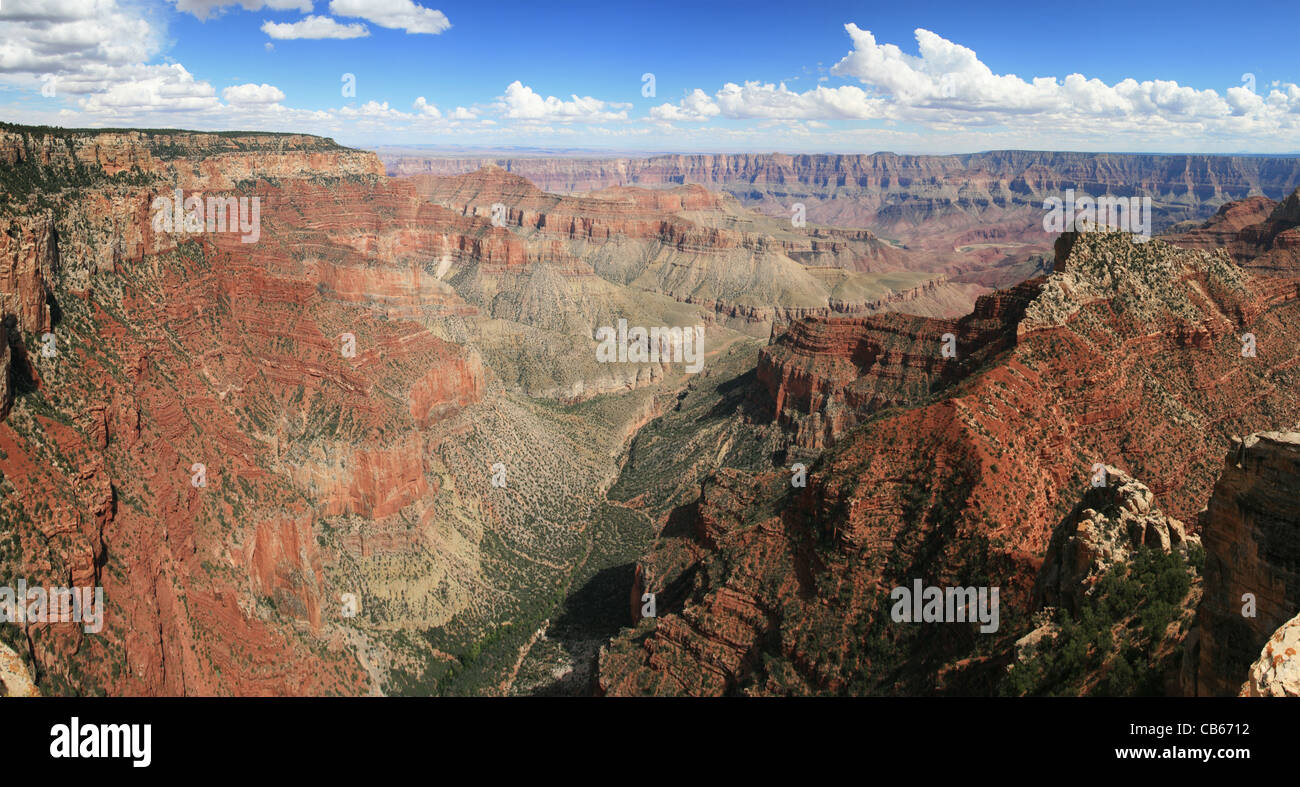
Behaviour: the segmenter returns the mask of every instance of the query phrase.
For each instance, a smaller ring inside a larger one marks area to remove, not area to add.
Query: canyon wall
[[[1202,696],[1236,695],[1248,670],[1275,631],[1300,611],[1300,499],[1300,432],[1263,432],[1234,440],[1223,463],[1223,470],[1199,524],[1206,549],[1206,591],[1198,611],[1199,657],[1195,678],[1187,681],[1188,689]]]
[[[959,231],[1004,232],[1045,241],[1041,225],[1043,199],[1071,189],[1095,196],[1103,194],[1151,196],[1156,231],[1179,221],[1208,218],[1223,203],[1258,195],[1281,200],[1300,183],[1300,158],[1241,157],[1202,155],[1108,154],[1031,151],[1001,151],[943,156],[882,153],[851,155],[728,154],[609,158],[434,156],[405,151],[380,152],[390,174],[459,174],[492,164],[527,178],[547,192],[583,192],[621,185],[661,186],[698,184],[723,190],[774,215],[789,215],[792,203],[805,203],[810,219],[840,226],[859,226],[909,239],[923,224],[929,233],[946,226]]]
[[[3,376],[0,397],[0,574],[34,584],[103,586],[107,607],[102,635],[62,622],[5,627],[6,644],[25,658],[42,693],[181,694],[373,694],[413,684],[428,691],[447,664],[469,667],[470,644],[431,648],[422,632],[454,621],[461,640],[479,641],[502,622],[546,615],[545,603],[590,546],[592,499],[625,435],[619,415],[589,424],[508,394],[493,363],[504,345],[520,356],[553,351],[562,370],[591,355],[591,337],[555,349],[522,324],[486,318],[443,277],[469,267],[509,276],[529,267],[525,242],[506,228],[429,203],[409,182],[389,182],[375,156],[302,136],[16,130],[3,132],[5,199],[0,201],[0,294]],[[154,201],[179,189],[186,195],[259,200],[258,233],[169,230],[154,223]],[[495,464],[510,467],[509,485],[491,484]]]

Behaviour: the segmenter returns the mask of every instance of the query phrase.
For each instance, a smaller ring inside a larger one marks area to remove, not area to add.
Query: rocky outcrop
[[[1191,222],[1173,227],[1165,237],[1170,242],[1182,246],[1207,250],[1230,246],[1244,228],[1265,221],[1277,205],[1277,201],[1261,195],[1226,203],[1220,207],[1216,213],[1204,222]]]
[[[833,444],[838,437],[877,410],[915,404],[978,369],[984,360],[1015,345],[1017,326],[1027,305],[1037,294],[1043,280],[1037,278],[1012,289],[978,298],[973,312],[958,320],[937,320],[893,314],[854,319],[830,317],[797,320],[760,353],[757,375],[776,403],[777,421],[792,431],[794,443],[805,450],[821,450]]]
[[[1225,248],[1237,263],[1256,273],[1271,277],[1294,278],[1300,270],[1300,189],[1278,202],[1262,197],[1256,197],[1224,205],[1217,214],[1202,225],[1170,234],[1168,238],[1170,242],[1190,248]]]
[[[1181,522],[1166,515],[1159,508],[1150,489],[1119,468],[1104,466],[1094,471],[1095,483],[1057,529],[1043,562],[1033,595],[1040,606],[1062,606],[1077,615],[1084,597],[1090,593],[1095,583],[1115,565],[1130,562],[1133,552],[1144,546],[1167,552],[1174,550],[1184,553],[1201,543],[1200,535],[1189,534]]]
[[[121,173],[157,174],[186,186],[200,183],[212,188],[229,188],[233,182],[252,177],[307,177],[329,172],[334,176],[383,174],[383,167],[376,155],[338,146],[332,139],[300,134],[220,134],[178,131],[108,130],[96,134],[53,128],[36,128],[6,124],[0,125],[0,162],[14,169],[29,163],[50,170],[71,170],[80,167],[95,170],[110,178]]]
[[[1266,642],[1256,662],[1251,665],[1248,678],[1239,691],[1240,697],[1300,697],[1300,615],[1296,616],[1277,630]]]
[[[1243,228],[1234,243],[1229,245],[1229,252],[1245,266],[1269,275],[1294,277],[1300,269],[1300,190],[1296,190],[1277,205],[1264,221]]]
[[[35,685],[25,663],[22,661],[21,657],[2,642],[0,642],[0,697],[32,697],[39,696],[39,691]]]
[[[1300,488],[1300,432],[1264,432],[1234,439],[1199,525],[1206,550],[1205,593],[1197,614],[1200,646],[1198,672],[1187,681],[1189,689],[1202,696],[1236,694],[1246,670],[1275,631],[1300,610],[1300,504],[1295,491]]]

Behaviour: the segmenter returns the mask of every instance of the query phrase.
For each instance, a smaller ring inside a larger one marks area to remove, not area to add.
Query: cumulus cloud
[[[0,11],[0,29],[4,34],[0,50],[0,81],[27,87],[41,84],[43,94],[64,103],[71,98],[83,112],[109,116],[142,109],[160,112],[205,111],[220,104],[210,83],[199,80],[180,64],[147,65],[159,53],[161,34],[135,7],[110,0],[8,0]]]
[[[870,98],[861,88],[850,86],[831,88],[821,86],[803,93],[792,92],[783,84],[776,86],[747,81],[742,87],[728,82],[717,94],[717,102],[723,115],[734,118],[801,119],[816,118],[845,118],[868,119],[882,116],[883,100]]]
[[[144,18],[121,7],[113,0],[8,0],[0,13],[3,34],[0,45],[0,74],[70,74],[95,66],[125,65],[145,62],[160,50],[160,34]]]
[[[329,17],[314,15],[310,15],[296,22],[288,23],[274,23],[266,20],[260,29],[271,38],[284,40],[303,39],[349,39],[369,36],[369,29],[362,23],[342,24]]]
[[[425,98],[422,96],[417,98],[413,104],[413,107],[419,115],[436,119],[441,117],[441,113],[436,106],[427,102]]]
[[[477,111],[462,106],[458,106],[445,114],[422,96],[413,101],[413,107],[416,116],[428,119],[445,121],[451,126],[456,126],[463,122],[479,121],[479,115]],[[488,124],[492,121],[482,121]]]
[[[542,122],[582,122],[593,123],[627,119],[627,111],[631,104],[606,102],[592,97],[571,96],[571,100],[565,101],[553,96],[543,97],[517,80],[507,86],[500,107],[505,117],[512,119]]]
[[[390,107],[388,101],[380,102],[372,100],[358,107],[346,106],[336,110],[340,116],[348,118],[392,119],[411,120],[415,115],[403,112],[395,108]]]
[[[851,24],[844,26],[852,47],[807,91],[757,79],[689,90],[680,100],[652,107],[642,122],[629,118],[632,105],[573,94],[565,98],[540,94],[518,79],[491,103],[439,108],[421,95],[404,111],[380,100],[335,109],[307,110],[283,106],[284,92],[270,84],[252,82],[217,90],[178,63],[158,64],[165,36],[137,0],[0,0],[0,83],[32,90],[51,83],[56,91],[43,100],[11,103],[5,110],[10,119],[71,125],[169,126],[212,129],[253,128],[338,135],[369,134],[373,140],[428,139],[440,134],[458,142],[469,127],[496,143],[531,144],[542,138],[630,139],[658,133],[661,146],[686,150],[767,149],[796,145],[806,150],[850,149],[975,150],[1002,147],[1202,151],[1293,150],[1300,135],[1300,86],[1273,81],[1203,90],[1163,79],[1106,82],[1079,74],[1041,76],[994,73],[972,50],[926,30],[916,30],[916,48],[907,52]],[[360,18],[347,25],[328,16],[308,15],[292,23],[267,22],[261,26],[271,40],[350,37],[370,34],[366,22],[413,33],[438,34],[451,26],[442,13],[406,0],[332,0],[328,8],[335,16]],[[313,10],[309,0],[172,0],[177,8],[203,18],[231,7]]]
[[[789,90],[784,83],[776,85],[754,81],[739,85],[727,82],[712,98],[698,88],[678,104],[664,104],[650,109],[651,118],[668,121],[703,121],[719,116],[738,119],[763,119],[792,120],[818,118],[831,119],[868,119],[884,117],[886,101],[872,97],[861,88],[850,86],[831,88],[823,86],[802,93]]]
[[[665,104],[651,108],[649,115],[653,118],[668,121],[702,121],[717,116],[721,111],[717,103],[710,98],[703,90],[697,88],[677,105],[671,104]]]
[[[285,94],[277,87],[264,83],[260,85],[249,83],[225,88],[222,93],[223,98],[232,105],[262,105],[278,103],[285,98]]]
[[[1113,124],[1116,129],[1181,126],[1189,130],[1215,129],[1243,131],[1252,127],[1263,131],[1286,123],[1294,127],[1300,107],[1289,90],[1276,89],[1263,97],[1241,87],[1227,88],[1222,95],[1214,89],[1198,89],[1169,80],[1122,80],[1112,85],[1074,72],[1062,78],[1040,76],[1025,80],[1013,74],[996,74],[971,50],[924,29],[915,30],[919,55],[907,55],[894,45],[877,43],[873,35],[851,23],[845,26],[854,48],[830,70],[832,74],[853,78],[890,99],[890,110],[903,119],[938,121],[1014,122],[1017,118],[1049,127],[1092,122]]]
[[[1197,89],[1169,80],[1122,80],[1112,85],[1074,72],[1062,78],[1039,76],[1026,79],[1013,74],[996,74],[970,49],[924,29],[915,30],[918,54],[907,54],[896,45],[878,43],[873,34],[851,23],[844,26],[854,48],[830,69],[833,76],[855,80],[858,85],[824,86],[803,92],[761,82],[728,83],[711,95],[697,88],[681,101],[651,108],[650,117],[662,121],[702,121],[712,119],[814,120],[877,119],[920,123],[944,132],[999,125],[1046,134],[1092,126],[1101,139],[1115,133],[1157,132],[1180,134],[1266,134],[1300,130],[1300,87],[1280,84],[1263,96],[1243,87],[1228,87],[1222,94],[1212,89]]]
[[[58,88],[74,93],[85,92],[91,93],[78,100],[79,105],[84,111],[92,113],[118,114],[124,111],[150,110],[156,112],[193,112],[207,110],[220,106],[213,87],[207,82],[198,80],[180,64],[162,66],[141,66],[113,71],[113,84],[103,84],[108,80],[66,80],[59,83]]]
[[[215,13],[219,13],[227,7],[239,6],[246,10],[251,11],[259,10],[264,8],[272,10],[297,10],[307,14],[312,11],[312,0],[172,0],[178,11],[190,13],[203,21]]]
[[[451,27],[451,23],[443,12],[418,5],[410,0],[331,0],[329,8],[332,13],[338,16],[363,18],[383,27],[403,30],[408,33],[429,34],[440,34]]]

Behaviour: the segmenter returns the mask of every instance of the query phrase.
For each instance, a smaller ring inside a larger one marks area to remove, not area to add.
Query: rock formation
[[[1205,223],[1169,233],[1168,239],[1171,243],[1192,248],[1225,248],[1237,263],[1258,274],[1290,278],[1300,269],[1300,191],[1296,191],[1278,203],[1261,196],[1226,204]]]
[[[20,656],[6,645],[0,641],[0,697],[28,697],[39,696],[39,692]]]
[[[1144,545],[1165,552],[1176,550],[1184,553],[1201,543],[1200,536],[1188,533],[1184,525],[1160,511],[1149,489],[1119,468],[1104,466],[1093,474],[1099,485],[1092,486],[1058,528],[1045,556],[1034,590],[1036,604],[1050,606],[1063,606],[1077,614],[1082,598],[1090,592],[1098,579],[1117,564],[1130,562],[1133,552]]]
[[[1248,680],[1241,687],[1239,697],[1300,697],[1300,614],[1278,629],[1266,642],[1257,660],[1250,667]]]
[[[1185,680],[1188,690],[1200,695],[1235,695],[1247,670],[1269,638],[1300,609],[1300,508],[1295,491],[1300,488],[1300,432],[1261,432],[1234,441],[1199,524],[1206,551],[1206,589],[1196,618],[1201,642],[1196,674]]]
[[[1010,290],[979,297],[971,314],[956,320],[938,320],[894,314],[857,319],[811,318],[797,321],[760,352],[758,373],[776,404],[777,420],[794,431],[794,443],[801,448],[818,451],[832,444],[841,435],[878,409],[916,404],[979,367],[984,359],[1010,348],[1016,341],[1016,327],[1027,305],[1037,294],[1043,280],[1032,280]]]

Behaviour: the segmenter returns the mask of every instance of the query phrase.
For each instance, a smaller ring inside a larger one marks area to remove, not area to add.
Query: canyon
[[[803,448],[825,448],[809,466],[805,486],[795,485],[790,469],[722,470],[703,480],[697,500],[664,515],[667,523],[637,570],[641,588],[659,592],[659,614],[618,635],[602,655],[598,686],[606,694],[996,693],[1043,605],[1038,576],[1054,534],[1074,526],[1070,516],[1100,466],[1114,469],[1107,484],[1137,479],[1179,523],[1201,521],[1206,556],[1203,579],[1193,567],[1188,589],[1206,594],[1196,617],[1202,676],[1156,675],[1173,693],[1235,693],[1267,637],[1296,610],[1291,593],[1283,594],[1297,522],[1286,460],[1261,480],[1246,513],[1230,518],[1233,474],[1220,475],[1222,446],[1261,427],[1292,431],[1300,420],[1294,337],[1300,320],[1300,271],[1285,253],[1296,230],[1287,201],[1259,206],[1233,239],[1267,265],[1237,264],[1223,247],[1208,251],[1158,239],[1139,244],[1123,233],[1068,233],[1058,238],[1053,271],[985,301],[970,318],[983,317],[991,332],[973,339],[969,324],[912,318],[810,319],[794,324],[762,351],[757,384],[776,401],[775,419]],[[1003,605],[1000,634],[981,637],[965,626],[905,630],[888,625],[887,589],[919,579],[932,586],[1000,586]],[[1232,660],[1217,657],[1236,582],[1260,595],[1262,614],[1246,626]],[[945,358],[941,336],[964,330],[971,350]],[[1243,333],[1269,337],[1269,355],[1242,353]],[[1171,635],[1181,648],[1196,600],[1189,597]],[[1158,666],[1168,673],[1189,661],[1161,653]],[[1237,556],[1262,543],[1257,566]],[[1157,544],[1186,541],[1166,534]]]
[[[1061,637],[1102,586],[1156,552],[1188,583],[1151,644],[1152,678],[1171,694],[1281,693],[1287,672],[1252,665],[1295,613],[1295,431],[1300,428],[1300,166],[1295,159],[1000,152],[963,156],[672,156],[631,159],[462,159],[354,150],[308,135],[51,129],[0,125],[0,578],[104,587],[108,608],[103,636],[58,624],[0,625],[0,660],[7,693],[174,695],[260,694],[994,694],[1031,661],[1029,643]],[[1123,233],[1044,233],[1041,200],[1064,189],[1153,193],[1160,236],[1144,244]],[[887,610],[889,588],[912,584],[1000,587],[1001,627],[985,636],[966,626],[892,626]],[[596,331],[618,324],[702,328],[706,362],[698,375],[672,363],[600,363]],[[260,199],[260,232],[168,232],[151,222],[154,197],[187,194]],[[1110,655],[1069,686],[1101,692],[1121,685]],[[1239,615],[1242,593],[1256,596],[1257,617]],[[645,593],[655,594],[656,616],[641,615]],[[791,203],[805,204],[807,222],[791,221]]]

